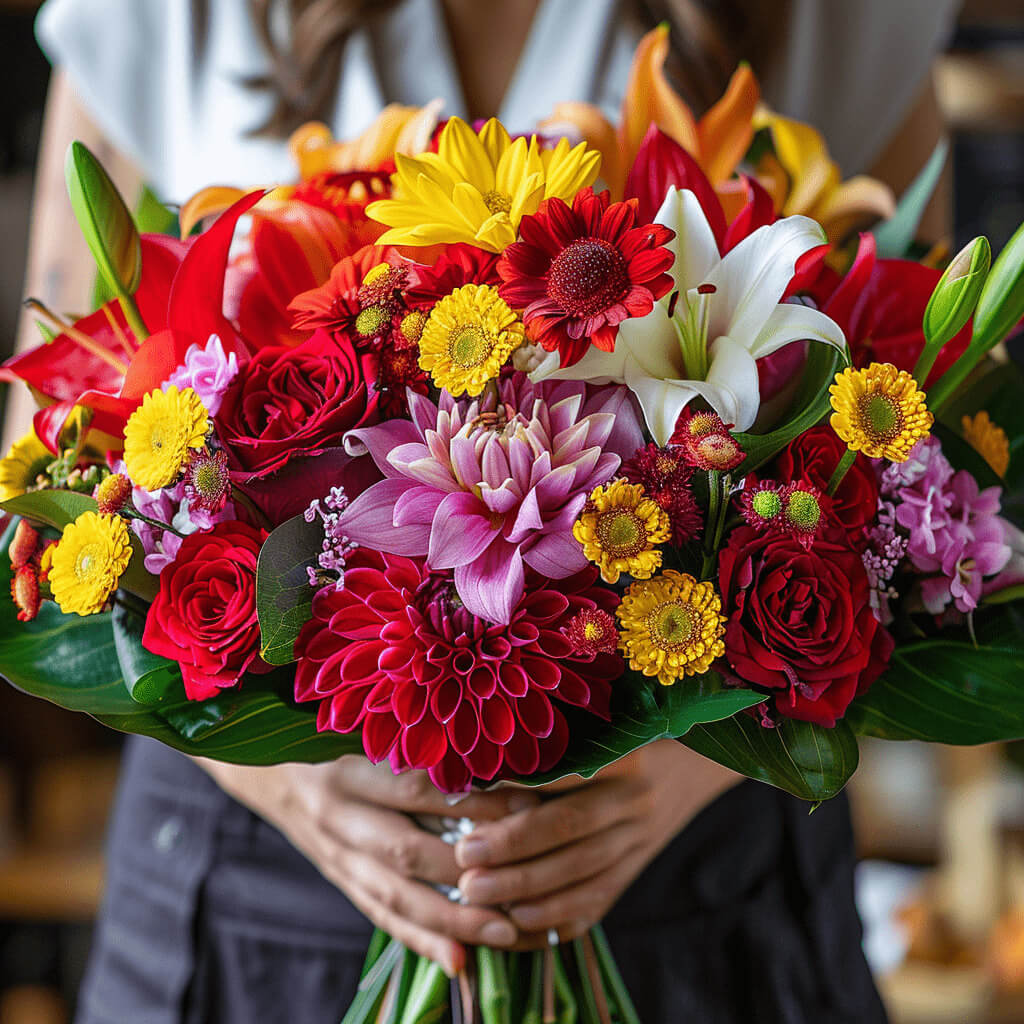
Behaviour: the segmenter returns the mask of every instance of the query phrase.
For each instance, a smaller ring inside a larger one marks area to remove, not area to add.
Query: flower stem
[[[507,966],[504,953],[482,946],[476,948],[479,986],[478,987],[482,1024],[511,1024],[509,1013],[510,996]]]
[[[728,497],[730,479],[728,475],[711,469],[708,474],[709,482],[709,504],[705,531],[704,554],[701,572],[701,578],[705,580],[711,577],[715,564],[717,553],[721,543],[729,505]]]
[[[29,298],[23,303],[24,307],[39,315],[70,340],[94,357],[106,363],[122,376],[127,373],[128,365],[89,336],[72,325],[66,323],[41,302],[33,298]]]
[[[640,1024],[639,1018],[617,966],[609,944],[601,925],[597,925],[591,930],[598,959],[612,995],[617,1004],[622,1024]]]
[[[830,496],[834,495],[848,471],[852,466],[856,458],[857,452],[851,449],[847,449],[839,462],[828,483],[827,490],[827,494]]]
[[[129,295],[122,295],[118,300],[127,321],[140,344],[149,337],[150,333],[143,319],[133,296]]]
[[[186,534],[178,530],[171,525],[143,514],[136,509],[132,508],[126,508],[122,512],[127,518],[136,519],[156,528],[163,531],[170,532],[180,538],[186,538]]]

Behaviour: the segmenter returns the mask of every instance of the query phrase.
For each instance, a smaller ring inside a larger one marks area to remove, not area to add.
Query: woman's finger
[[[483,824],[456,844],[456,860],[461,868],[491,867],[529,860],[609,828],[636,815],[633,787],[626,781],[615,779],[574,790],[548,801],[536,808],[518,812],[498,821]]]
[[[536,859],[500,868],[471,868],[458,879],[458,886],[467,902],[477,905],[499,905],[527,902],[591,878],[616,863],[640,844],[641,839],[632,823],[622,823]]]

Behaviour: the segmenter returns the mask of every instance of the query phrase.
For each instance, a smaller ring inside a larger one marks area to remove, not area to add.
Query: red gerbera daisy
[[[460,603],[448,576],[428,573],[422,562],[360,548],[348,559],[344,589],[321,591],[314,600],[312,616],[297,640],[296,700],[319,701],[317,728],[347,733],[361,727],[364,750],[372,762],[389,759],[394,772],[423,768],[442,792],[464,791],[474,778],[487,780],[548,770],[564,756],[570,731],[557,702],[578,706],[608,720],[612,680],[623,671],[620,656],[602,653],[580,656],[562,631],[581,612],[614,608],[615,595],[596,585],[596,571],[590,568],[553,586],[543,577],[528,574],[525,591],[507,625],[494,625],[472,616]]]
[[[669,271],[674,255],[663,246],[674,237],[672,230],[658,224],[639,225],[636,200],[611,204],[607,191],[596,195],[588,187],[577,194],[571,207],[554,196],[542,203],[536,215],[523,217],[520,227],[521,240],[507,247],[497,266],[503,281],[499,294],[514,308],[523,309],[527,335],[548,351],[559,351],[562,367],[579,361],[592,343],[604,351],[613,351],[619,323],[628,318],[650,314],[655,301],[673,287]]]
[[[497,271],[498,255],[464,243],[447,245],[434,265],[417,265],[405,297],[410,308],[421,310],[429,309],[438,301],[458,288],[467,284],[488,285],[497,287],[502,283]]]

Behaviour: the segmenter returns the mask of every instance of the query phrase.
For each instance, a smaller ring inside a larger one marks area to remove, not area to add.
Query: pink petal
[[[480,556],[471,563],[455,567],[454,579],[457,591],[466,608],[473,614],[498,624],[507,624],[510,620],[512,611],[524,593],[525,585],[523,561],[519,549],[501,539],[490,545]]]
[[[427,553],[430,534],[429,526],[411,526],[395,527],[393,520],[395,506],[400,497],[414,485],[406,479],[388,479],[373,485],[364,492],[343,512],[340,520],[348,537],[362,546],[375,550],[382,550],[399,556],[420,557]]]
[[[562,579],[582,570],[588,565],[580,543],[568,531],[560,531],[556,533],[549,533],[539,538],[536,543],[524,548],[523,557],[526,564],[539,573],[551,579]]]
[[[445,496],[444,492],[425,486],[412,486],[395,501],[392,520],[395,527],[405,527],[409,525],[429,525],[439,505]]]
[[[388,460],[388,454],[398,446],[421,441],[412,424],[405,420],[388,420],[373,427],[358,428],[349,431],[345,436],[345,448],[353,455],[363,454],[363,449],[367,450],[378,467],[385,476],[392,477],[396,475],[396,471]]]
[[[487,548],[499,535],[487,516],[487,510],[475,495],[460,491],[445,496],[436,509],[430,534],[428,556],[428,563],[432,569],[447,569],[465,565],[479,558]]]

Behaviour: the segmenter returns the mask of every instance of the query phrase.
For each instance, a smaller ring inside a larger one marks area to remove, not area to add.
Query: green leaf
[[[752,716],[738,715],[723,721],[695,726],[682,740],[685,745],[711,759],[744,775],[784,790],[802,799],[816,802],[831,798],[839,793],[857,768],[859,753],[856,738],[845,719],[831,729],[808,723],[785,718],[777,728],[764,728]]]
[[[80,142],[74,140],[69,147],[65,162],[65,177],[72,208],[99,271],[111,292],[120,297],[130,297],[137,290],[141,277],[141,245],[138,231],[125,202],[102,166],[88,148]]]
[[[176,213],[162,203],[148,185],[143,185],[136,204],[133,216],[134,221],[139,232],[147,234],[165,234],[177,237],[178,233],[178,218]]]
[[[613,683],[612,722],[600,722],[587,712],[569,709],[570,739],[568,750],[557,766],[549,772],[516,780],[525,785],[544,785],[572,775],[589,778],[603,768],[643,745],[664,738],[680,738],[698,723],[723,719],[763,700],[763,695],[748,690],[724,688],[718,675],[712,672],[666,688],[639,673],[628,670],[625,675]]]
[[[151,653],[142,646],[142,639],[146,618],[145,609],[119,602],[115,605],[111,617],[111,624],[121,676],[133,700],[146,705],[155,705],[180,695],[183,691],[180,668],[177,663]]]
[[[773,457],[795,438],[821,421],[830,409],[828,388],[840,368],[849,362],[845,356],[830,345],[818,343],[811,345],[799,391],[794,401],[794,411],[779,428],[767,434],[735,433],[734,437],[746,453],[746,458],[736,473],[737,477],[750,473]]]
[[[897,649],[884,676],[852,704],[846,718],[858,733],[893,740],[918,740],[963,745],[1024,738],[1024,649],[1019,646],[1020,629],[1010,605],[991,609],[988,635],[998,641],[975,648],[970,642],[940,639],[924,641]],[[984,640],[987,634],[983,630],[978,638]]]
[[[986,352],[1006,337],[1024,315],[1024,224],[1021,224],[1002,250],[992,267],[977,305],[970,348]]]
[[[948,141],[941,139],[926,164],[902,195],[892,218],[875,228],[874,233],[878,258],[901,258],[905,256],[912,243],[924,212],[938,183],[948,155]]]
[[[306,568],[314,566],[323,541],[322,527],[318,520],[308,524],[301,513],[287,521],[272,532],[260,551],[257,567],[257,612],[260,626],[262,647],[261,656],[270,664],[286,664],[295,660],[294,645],[301,628],[311,616],[314,591],[309,583]]]
[[[10,499],[0,504],[3,511],[11,515],[20,516],[36,523],[40,523],[61,531],[70,523],[86,512],[96,510],[97,506],[96,501],[90,496],[76,492],[61,490],[42,490],[23,494]]]

